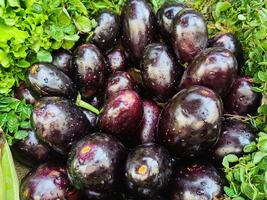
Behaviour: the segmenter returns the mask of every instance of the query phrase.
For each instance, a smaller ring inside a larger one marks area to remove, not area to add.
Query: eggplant
[[[97,124],[98,118],[96,114],[88,110],[82,109],[82,110],[89,122],[90,126],[94,129],[98,128],[97,127]]]
[[[85,98],[89,98],[94,96],[97,92],[104,84],[104,82],[106,78],[107,71],[107,67],[105,66],[104,59],[98,48],[95,45],[91,44],[83,44],[79,46],[78,46],[74,52],[73,58],[73,62],[75,73],[75,78],[82,96]]]
[[[61,70],[67,75],[68,75],[71,79],[73,74],[72,61],[72,55],[69,51],[63,50],[58,50],[53,53],[53,59],[52,64],[56,66],[57,68]]]
[[[65,167],[61,165],[56,164],[46,163],[33,170],[27,175],[22,179],[20,186],[20,200],[67,200],[80,200],[80,194],[75,188],[70,185],[70,181],[68,180],[67,171]]]
[[[140,126],[137,131],[137,132],[139,135],[139,136],[138,140],[140,144],[147,143],[153,143],[158,141],[158,135],[157,131],[158,127],[158,121],[161,110],[160,108],[154,101],[150,100],[144,100],[143,103],[143,118]]]
[[[124,147],[118,140],[111,136],[103,133],[94,133],[85,137],[77,143],[75,145],[69,155],[68,164],[68,174],[71,181],[77,189],[84,190],[86,195],[87,195],[88,199],[104,199],[107,197],[114,196],[115,192],[119,191],[123,173],[123,164],[125,161],[126,155],[126,151]]]
[[[261,94],[253,91],[253,79],[249,77],[238,77],[234,82],[231,88],[229,93],[224,100],[225,109],[228,113],[237,115],[241,115],[245,116],[248,114],[252,115],[256,113],[257,112],[257,108],[260,106],[261,102]]]
[[[115,95],[108,99],[102,111],[99,116],[98,126],[102,131],[113,135],[117,137],[121,140],[125,140],[134,133],[140,124],[142,119],[143,113],[143,107],[142,102],[139,96],[135,91],[131,90],[122,90]]]
[[[40,141],[36,136],[35,132],[34,132],[30,130],[28,132],[28,136],[24,139],[19,141],[12,145],[12,152],[15,158],[20,162],[30,167],[34,167],[38,165],[46,162],[53,159],[54,156],[55,158],[55,153],[46,145],[40,142]]]
[[[174,58],[165,45],[163,45],[158,43],[154,43],[147,46],[145,50],[142,62],[141,68],[141,72],[145,85],[150,92],[154,95],[158,101],[163,102],[167,101],[171,97],[176,93],[178,89],[178,85],[181,77],[182,71],[182,67],[176,63]]]
[[[62,155],[67,155],[70,150],[71,146],[78,140],[84,136],[90,133],[92,128],[83,112],[77,107],[69,100],[63,98],[57,97],[44,97],[39,100],[36,104],[32,113],[31,120],[32,125],[39,139],[43,142],[47,144],[54,150]]]
[[[234,56],[229,50],[219,47],[215,47],[213,48],[209,48],[201,52],[187,68],[183,75],[180,85],[180,88],[185,88],[189,87],[193,85],[200,85],[205,86],[213,90],[223,97],[227,94],[235,79],[237,75],[237,70],[238,70],[236,58]]]
[[[238,156],[242,156],[243,154],[243,149],[246,145],[252,143],[255,138],[256,134],[256,130],[254,129],[248,124],[238,120],[229,119],[225,119],[222,124],[222,129],[220,134],[219,139],[211,151],[212,159],[219,162],[221,165],[221,162],[226,155],[231,154],[235,154]]]
[[[171,188],[170,197],[169,199],[172,200],[212,200],[222,198],[223,194],[224,179],[222,178],[220,174],[213,165],[209,163],[199,162],[195,162],[186,165],[176,170],[176,174],[174,178],[173,182],[170,187]]]
[[[91,97],[88,101],[88,103],[95,107],[99,109],[101,109],[104,103],[104,95],[102,91],[100,92],[96,95],[97,96]]]
[[[163,109],[160,116],[158,125],[160,141],[164,144],[175,157],[192,158],[205,153],[211,147],[215,144],[218,139],[221,128],[221,122],[223,107],[222,102],[219,96],[211,90],[205,87],[199,86],[194,86],[187,89],[183,89],[168,102]]]
[[[152,42],[153,42],[155,33],[155,16],[150,5],[144,0],[129,0],[125,5],[122,11],[122,31],[123,35],[122,37],[124,46],[131,56],[132,61],[137,62],[140,60],[143,54],[145,47]]]
[[[166,188],[170,180],[172,173],[172,160],[167,150],[159,145],[153,143],[149,143],[138,146],[132,150],[128,156],[126,163],[126,171],[125,175],[127,186],[130,192],[134,195],[141,197],[153,197],[157,195]]]
[[[26,76],[26,83],[31,91],[32,91],[41,97],[46,96],[59,96],[71,99],[75,99],[77,95],[77,92],[74,84],[72,81],[65,73],[58,69],[52,64],[48,63],[34,63],[30,68]]]
[[[124,52],[124,51],[119,48],[116,48],[109,52],[106,57],[107,57],[106,59],[107,65],[109,66],[109,70],[112,74],[113,73],[117,71],[122,71],[126,69],[126,56]]]
[[[172,40],[173,48],[177,57],[179,58],[182,63],[188,62],[189,64],[194,58],[194,57],[207,47],[208,41],[208,36],[207,25],[205,21],[203,16],[198,12],[192,9],[185,8],[174,17],[172,27],[172,32],[171,36]]]
[[[30,91],[27,87],[26,83],[24,82],[22,82],[16,90],[15,93],[15,98],[22,100],[25,99],[26,103],[28,103],[34,105],[36,101],[36,97],[33,96]]]
[[[103,51],[106,51],[115,46],[118,40],[119,35],[120,31],[120,19],[118,15],[111,11],[105,10],[101,12],[97,18],[97,25],[93,33],[93,35],[90,41]]]

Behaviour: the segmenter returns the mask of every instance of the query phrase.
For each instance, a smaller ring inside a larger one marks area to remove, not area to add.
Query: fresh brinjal
[[[130,192],[134,195],[142,197],[152,197],[157,195],[164,189],[165,189],[169,182],[172,174],[172,160],[167,150],[159,145],[153,143],[149,143],[138,146],[132,150],[128,156],[126,163],[126,171],[125,175],[128,188]]]
[[[103,51],[106,51],[113,47],[117,42],[120,31],[120,20],[119,16],[111,11],[105,10],[101,12],[97,18],[97,25],[93,33],[93,35],[90,41]]]
[[[65,73],[58,69],[52,64],[48,63],[36,63],[31,66],[26,76],[26,82],[29,87],[29,89],[38,95],[42,97],[43,96],[60,96],[71,99],[75,99],[77,94],[74,83],[72,81]]]
[[[89,199],[104,199],[107,197],[113,196],[114,191],[119,191],[123,175],[123,164],[125,161],[126,152],[124,147],[118,140],[111,136],[103,133],[95,133],[85,137],[77,143],[76,143],[71,152],[69,156],[68,165],[68,173],[71,181],[78,190],[82,189],[86,194]]]
[[[201,52],[187,68],[182,78],[180,85],[181,88],[185,88],[189,87],[193,85],[200,85],[205,86],[213,90],[223,97],[227,94],[234,81],[237,75],[237,70],[238,70],[236,58],[234,56],[229,50],[219,47],[215,47],[213,48],[209,48]]]
[[[182,90],[167,103],[161,113],[159,121],[159,134],[160,140],[170,151],[175,157],[195,157],[206,152],[218,139],[221,127],[221,122],[223,106],[220,97],[210,89],[200,86],[195,86]]]
[[[25,99],[26,103],[28,103],[34,105],[36,101],[36,98],[32,95],[30,91],[27,87],[27,86],[24,82],[22,83],[21,83],[19,87],[16,89],[15,94],[15,98],[22,100]]]
[[[181,77],[182,71],[182,67],[177,64],[173,56],[169,51],[166,46],[158,43],[149,44],[145,49],[141,67],[141,73],[143,77],[145,85],[152,94],[156,96],[157,100],[161,102],[165,102],[177,92],[179,82]]]
[[[118,48],[114,49],[108,53],[106,60],[110,72],[113,73],[117,71],[121,71],[125,70],[126,66],[126,57],[123,50],[122,50]]]
[[[208,35],[207,26],[203,16],[195,10],[186,8],[177,14],[173,20],[172,29],[172,40],[173,48],[175,52],[177,57],[179,58],[182,63],[186,62],[190,63],[199,52],[206,48],[208,40]]]
[[[221,198],[223,196],[223,192],[224,180],[214,166],[209,163],[194,163],[188,164],[180,168],[175,172],[176,174],[172,184],[171,185],[170,200],[213,200]]]
[[[224,101],[225,110],[229,113],[231,114],[242,115],[247,116],[245,115],[250,114],[252,115],[256,113],[257,109],[260,105],[261,101],[261,94],[253,91],[253,79],[249,77],[238,77],[234,82],[231,88],[229,93],[226,97]]]
[[[254,140],[256,135],[256,131],[248,124],[238,120],[228,119],[227,119],[223,121],[222,126],[221,135],[220,133],[219,139],[215,145],[212,149],[212,158],[217,161],[221,163],[221,162],[226,155],[231,154],[235,154],[239,156],[243,155],[243,149],[245,145],[249,144]]]
[[[81,95],[85,98],[89,98],[95,95],[100,88],[104,85],[105,78],[107,71],[107,69],[104,62],[104,59],[98,48],[95,45],[91,44],[83,44],[76,48],[74,52],[73,58],[73,62],[74,68],[76,75],[75,74],[77,84],[78,84]]]
[[[65,50],[58,50],[60,51],[55,51],[53,54],[53,59],[52,64],[54,64],[57,68],[61,70],[67,75],[71,78],[72,78],[73,74],[72,61],[72,54],[69,52]]]
[[[23,178],[20,187],[20,200],[75,200],[79,200],[81,199],[78,191],[70,185],[70,181],[68,179],[67,172],[66,168],[60,165],[48,163],[40,166],[36,169],[32,170],[28,175]]]
[[[101,92],[103,91],[99,92],[96,96],[92,97],[88,100],[88,103],[95,107],[99,109],[101,109],[104,103],[104,94]]]
[[[130,55],[133,61],[139,61],[143,54],[145,47],[149,44],[154,40],[155,18],[151,6],[144,0],[129,0],[123,9],[122,14],[122,23],[123,39],[125,48],[130,52]]]
[[[44,97],[36,103],[32,114],[31,121],[34,129],[39,139],[50,146],[54,150],[63,155],[67,155],[72,145],[78,140],[89,133],[90,133],[91,128],[86,117],[82,111],[77,107],[69,100],[63,98],[57,97]]]
[[[147,143],[156,142],[158,139],[157,129],[158,127],[158,121],[161,110],[160,108],[154,101],[150,100],[144,100],[143,103],[143,118],[140,126],[137,131],[139,135],[138,138],[138,142],[142,144],[143,143]]]
[[[114,135],[123,141],[133,134],[140,124],[142,119],[143,113],[143,107],[141,99],[135,91],[131,90],[122,90],[115,95],[108,99],[99,117],[99,121],[98,125],[100,129],[104,132]]]
[[[82,110],[85,115],[87,118],[89,122],[91,127],[94,129],[96,129],[97,125],[98,118],[96,114],[88,110],[82,109],[84,110]]]

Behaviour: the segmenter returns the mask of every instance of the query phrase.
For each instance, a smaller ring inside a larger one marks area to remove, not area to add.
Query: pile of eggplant
[[[165,3],[155,15],[149,3],[143,0],[129,0],[124,7],[120,16],[105,10],[100,13],[97,19],[98,25],[89,41],[80,40],[72,52],[61,50],[54,52],[53,63],[35,63],[29,69],[26,80],[16,91],[17,98],[24,99],[34,105],[31,122],[33,128],[25,139],[16,143],[12,148],[14,156],[33,170],[22,180],[20,187],[20,200],[81,200],[85,199],[102,200],[190,200],[203,199],[208,200],[223,197],[224,176],[220,170],[223,157],[231,153],[242,155],[242,148],[256,137],[256,132],[250,125],[238,120],[239,116],[254,114],[260,103],[261,97],[253,91],[251,78],[239,76],[239,70],[244,61],[240,43],[232,33],[223,33],[208,39],[207,24],[200,13],[181,3]],[[77,106],[76,100],[79,96],[90,110]]]

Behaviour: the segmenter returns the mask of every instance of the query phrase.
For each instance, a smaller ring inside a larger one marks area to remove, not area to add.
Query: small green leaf
[[[228,155],[223,158],[223,162],[222,163],[224,167],[229,168],[229,163],[233,163],[238,161],[238,157],[237,156],[233,154],[230,154]]]
[[[16,132],[14,136],[15,139],[21,140],[27,137],[28,135],[28,131],[22,130],[20,130]]]
[[[224,185],[224,190],[227,196],[232,197],[234,197],[236,195],[233,189],[229,187],[225,186]]]
[[[257,75],[258,75],[258,77],[261,81],[266,82],[267,80],[267,72],[259,71]]]
[[[45,50],[40,50],[37,54],[37,60],[41,62],[52,62],[52,57],[51,53]]]
[[[259,163],[263,158],[267,156],[267,153],[265,152],[258,151],[260,152],[256,152],[254,157],[253,162],[255,164]]]
[[[243,14],[239,14],[238,17],[238,19],[242,21],[246,20],[246,18]]]
[[[246,153],[254,152],[257,148],[257,146],[255,142],[253,142],[249,144],[244,147],[243,151]]]

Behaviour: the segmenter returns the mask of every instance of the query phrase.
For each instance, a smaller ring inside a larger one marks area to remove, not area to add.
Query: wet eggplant
[[[86,117],[82,111],[77,107],[69,100],[63,98],[57,97],[44,97],[37,102],[34,108],[31,118],[32,125],[39,139],[43,142],[47,144],[53,149],[57,152],[63,155],[67,155],[72,145],[78,140],[89,133],[90,133],[91,128]]]
[[[257,108],[260,106],[261,102],[261,94],[253,91],[253,79],[249,77],[238,77],[234,82],[231,88],[229,93],[226,97],[224,101],[225,109],[227,112],[231,114],[242,115],[246,116],[248,114],[254,115],[257,111]]]
[[[91,127],[94,129],[95,129],[97,128],[97,124],[98,118],[96,114],[88,110],[82,109],[84,110],[82,110],[85,115],[87,118],[89,122]]]
[[[109,70],[112,74],[113,73],[117,71],[122,71],[126,69],[126,57],[124,51],[118,48],[116,48],[109,52],[106,59],[107,65],[109,66]]]
[[[122,29],[123,37],[122,35],[124,47],[128,50],[133,61],[139,61],[143,54],[145,47],[149,44],[154,40],[155,24],[155,17],[152,10],[151,6],[144,0],[129,0],[123,9],[122,14]]]
[[[53,53],[53,59],[52,64],[56,66],[57,68],[61,70],[67,75],[71,78],[73,77],[72,59],[72,55],[69,51],[63,50],[58,50]]]
[[[200,86],[194,86],[187,89],[182,90],[169,101],[164,107],[159,119],[159,134],[160,140],[170,151],[174,156],[192,158],[204,153],[217,142],[221,128],[221,121],[223,108],[221,99],[218,95],[208,88]]]
[[[229,50],[219,47],[215,47],[213,48],[209,48],[201,52],[187,68],[182,78],[180,85],[181,88],[185,88],[189,87],[193,85],[200,85],[205,86],[213,90],[223,97],[227,94],[235,79],[237,75],[237,70],[238,70],[236,58],[234,56]]]
[[[181,77],[182,71],[182,67],[176,63],[174,58],[165,45],[163,45],[158,43],[154,43],[147,46],[145,50],[142,62],[141,68],[141,72],[145,85],[150,92],[154,95],[158,101],[163,102],[167,101],[171,97],[177,92],[179,82]]]
[[[114,192],[120,190],[119,184],[121,183],[123,172],[123,164],[125,161],[126,154],[124,146],[116,139],[109,135],[102,133],[95,133],[85,137],[76,144],[75,145],[70,153],[68,161],[68,173],[71,181],[77,189],[81,189],[84,190],[89,200],[90,199],[104,199],[107,197],[114,196]]]
[[[91,44],[83,44],[76,48],[74,52],[73,59],[73,66],[75,71],[76,83],[78,84],[81,95],[85,98],[89,98],[95,95],[100,88],[104,85],[105,78],[107,73],[107,67],[105,66],[104,59],[98,48],[95,45]]]
[[[30,90],[42,97],[45,96],[59,96],[71,99],[75,99],[77,95],[77,90],[76,92],[75,86],[71,79],[63,72],[55,67],[53,64],[47,63],[36,63],[31,66],[26,76],[26,82]]]
[[[30,91],[27,87],[27,86],[24,82],[22,83],[21,83],[19,87],[16,89],[15,94],[15,98],[22,100],[25,99],[26,103],[28,103],[34,105],[36,101],[36,97],[33,96]]]
[[[203,16],[195,10],[185,8],[174,17],[172,26],[172,40],[173,48],[177,57],[179,58],[182,63],[186,62],[190,63],[194,58],[198,54],[207,47],[208,41],[208,35],[207,26]]]
[[[145,144],[138,146],[132,150],[128,156],[126,163],[126,171],[125,175],[128,188],[131,193],[138,196],[143,197],[153,197],[157,195],[164,189],[165,189],[169,182],[172,174],[172,161],[168,151],[164,148],[157,144],[149,143],[150,144]]]
[[[120,31],[120,20],[119,16],[111,11],[105,10],[101,12],[97,18],[97,25],[93,33],[93,35],[90,41],[103,51],[106,51],[116,45]]]
[[[70,181],[68,180],[67,171],[64,166],[48,163],[49,164],[44,164],[40,166],[36,169],[31,171],[28,175],[24,177],[21,183],[20,188],[20,200],[67,200],[80,200],[79,192],[70,185]]]

